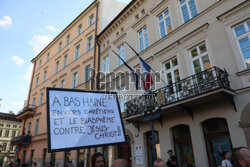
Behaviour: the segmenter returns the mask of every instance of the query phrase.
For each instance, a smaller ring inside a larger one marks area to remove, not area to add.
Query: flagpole
[[[113,49],[112,51],[119,59],[123,61],[124,65],[125,63],[125,62]],[[142,80],[143,80],[141,76],[137,74],[136,73],[135,71],[134,71],[136,75]],[[135,80],[134,82],[136,82]],[[130,68],[131,68],[131,67],[130,66]]]
[[[141,56],[140,57],[139,53],[136,52],[134,48],[125,41],[125,42],[134,52],[137,56],[143,60]],[[155,74],[155,76],[156,74],[167,87],[168,84],[157,74],[159,73],[156,73],[154,69],[151,67],[150,67]],[[144,61],[145,61],[145,60],[144,59]]]

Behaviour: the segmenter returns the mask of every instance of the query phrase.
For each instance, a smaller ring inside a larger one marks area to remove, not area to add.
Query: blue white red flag
[[[143,80],[144,88],[146,91],[149,90],[149,89],[153,84],[152,76],[151,75],[150,70],[151,72],[151,68],[139,55],[140,63],[140,67],[142,79]]]

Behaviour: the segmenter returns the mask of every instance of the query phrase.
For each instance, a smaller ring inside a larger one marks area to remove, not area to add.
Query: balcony
[[[23,109],[19,111],[17,115],[17,119],[22,119],[30,117],[34,115],[35,114],[36,106],[34,105],[29,105],[23,108]]]
[[[14,145],[27,145],[31,143],[31,140],[32,136],[27,134],[28,135],[23,135],[15,137],[11,139],[11,144]]]
[[[147,111],[147,107],[145,110],[145,103],[148,98],[153,98],[151,100],[153,112],[159,111],[161,110],[160,114],[163,115],[167,112],[175,111],[179,110],[184,109],[191,113],[192,107],[209,102],[221,99],[229,99],[235,108],[233,100],[234,92],[230,88],[227,72],[215,67],[209,69],[193,75],[186,78],[180,81],[154,91],[150,92],[151,96],[147,95],[143,95],[138,98],[132,100],[125,103],[125,113],[123,119],[130,121],[140,121],[141,115],[143,114],[142,111]]]

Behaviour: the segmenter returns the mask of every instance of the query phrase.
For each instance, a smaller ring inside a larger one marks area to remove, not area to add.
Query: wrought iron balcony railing
[[[138,98],[132,100],[125,103],[125,117],[129,117],[134,115],[141,114],[142,111],[145,110],[145,103],[149,97],[154,99],[151,99],[151,109],[155,109],[164,106],[181,101],[196,96],[201,95],[220,88],[225,88],[230,90],[230,84],[229,86],[228,76],[227,72],[220,69],[216,67],[211,68],[193,75],[186,78],[175,83],[171,83],[165,87],[159,89],[150,93],[156,96],[147,96],[143,95]]]
[[[23,109],[18,112],[18,116],[23,114],[24,113],[28,111],[34,112],[36,108],[36,106],[34,105],[29,105],[23,108]]]
[[[31,143],[31,140],[32,136],[28,134],[24,135],[23,135],[15,137],[11,139],[11,144],[14,145],[26,145]]]

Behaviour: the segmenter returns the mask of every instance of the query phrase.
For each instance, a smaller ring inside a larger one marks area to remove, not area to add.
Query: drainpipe
[[[96,49],[97,37],[98,23],[98,12],[99,4],[98,0],[96,0],[96,15],[95,30],[95,36],[94,51],[93,65],[93,69],[92,72],[93,70],[93,75],[91,79],[91,90],[93,90],[94,83],[94,79],[96,74],[96,69],[95,71],[96,65]]]
[[[100,45],[97,41],[98,51],[98,58],[97,71],[98,74],[97,75],[96,88],[98,91],[100,89],[99,85],[100,87],[99,83],[100,79],[99,71],[100,73]]]

